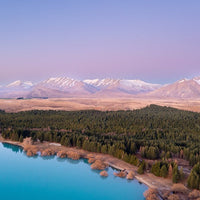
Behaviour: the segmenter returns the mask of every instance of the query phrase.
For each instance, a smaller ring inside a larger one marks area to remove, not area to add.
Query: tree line
[[[184,111],[168,107],[164,107],[155,105],[151,105],[145,108],[131,111],[107,111],[103,112],[94,110],[74,111],[41,111],[37,110],[14,113],[7,113],[0,110],[0,129],[3,137],[22,142],[24,138],[31,137],[35,140],[55,142],[61,143],[62,145],[81,148],[90,151],[109,154],[139,167],[139,173],[143,173],[148,167],[143,159],[138,159],[138,154],[142,158],[155,160],[158,159],[163,161],[159,163],[155,163],[156,166],[151,166],[151,170],[155,175],[164,177],[168,176],[170,168],[178,178],[174,178],[174,183],[181,179],[180,170],[176,169],[176,165],[172,163],[166,165],[166,160],[170,158],[182,158],[188,160],[191,166],[196,165],[200,160],[200,114],[194,112]]]

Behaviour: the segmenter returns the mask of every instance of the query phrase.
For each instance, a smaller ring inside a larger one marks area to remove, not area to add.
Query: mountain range
[[[76,80],[71,78],[65,77],[57,77],[45,80],[38,83],[33,83],[30,81],[25,82],[18,80],[7,85],[0,86],[0,98],[56,98],[79,97],[133,97],[160,98],[200,98],[200,77],[196,77],[192,79],[183,79],[171,84],[164,85],[148,83],[140,80],[111,79],[110,78],[102,79],[98,79]]]

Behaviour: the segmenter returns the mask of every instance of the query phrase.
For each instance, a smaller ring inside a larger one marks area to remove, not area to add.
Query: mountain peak
[[[83,82],[98,88],[102,88],[107,87],[113,85],[114,85],[120,81],[116,79],[106,78],[104,79],[88,79],[83,81]]]
[[[50,78],[46,80],[41,82],[42,85],[49,87],[60,88],[73,87],[80,83],[80,81],[67,77],[53,77],[51,78]]]
[[[20,80],[15,81],[5,86],[0,87],[0,97],[7,98],[7,97],[14,98],[21,96],[28,97],[47,97],[51,98],[78,97],[85,97],[89,95],[92,97],[106,97],[104,96],[111,97],[130,97],[130,95],[136,95],[141,94],[140,96],[145,95],[158,98],[193,98],[200,97],[200,77],[196,77],[192,79],[182,79],[174,83],[162,86],[163,85],[150,83],[137,79],[133,80],[105,78],[103,79],[87,79],[82,81],[67,77],[52,77],[48,79],[36,84],[29,81],[24,82]]]
[[[33,83],[29,81],[22,82],[21,80],[16,80],[18,81],[15,81],[7,85],[6,88],[17,88],[15,87],[29,88],[33,86]]]
[[[189,80],[189,79],[184,78],[184,79],[179,80],[178,83],[182,83]]]
[[[199,84],[200,86],[200,76],[198,77],[193,78],[193,80]]]
[[[164,86],[159,89],[152,92],[147,95],[150,96],[158,98],[178,98],[176,99],[183,98],[199,98],[200,96],[200,85],[193,79],[183,79],[174,83]]]
[[[18,81],[15,81],[11,83],[6,86],[6,87],[10,88],[8,87],[13,87],[20,86],[22,82],[20,80],[16,80]]]

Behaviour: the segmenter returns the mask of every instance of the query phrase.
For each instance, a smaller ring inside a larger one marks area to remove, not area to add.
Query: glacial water
[[[136,180],[130,181],[113,176],[114,169],[110,168],[108,170],[109,177],[105,178],[102,178],[97,170],[91,170],[90,166],[84,158],[78,161],[74,161],[70,159],[61,159],[56,157],[40,157],[40,156],[32,158],[27,157],[21,148],[13,145],[0,143],[0,196],[2,200],[143,200],[144,198],[143,193],[148,187],[140,183]]]

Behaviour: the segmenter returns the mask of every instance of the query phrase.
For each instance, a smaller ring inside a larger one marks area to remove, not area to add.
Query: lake
[[[143,192],[148,189],[146,185],[140,183],[136,180],[131,181],[114,176],[113,174],[116,170],[109,167],[108,172],[109,176],[105,178],[100,176],[98,170],[92,170],[86,159],[80,159],[78,162],[70,159],[62,159],[55,156],[53,157],[27,157],[21,148],[13,145],[0,143],[0,183],[1,199],[8,200],[82,200],[144,200]]]

